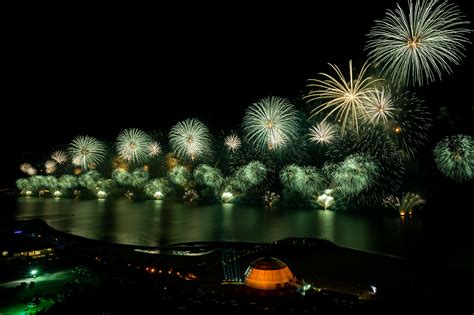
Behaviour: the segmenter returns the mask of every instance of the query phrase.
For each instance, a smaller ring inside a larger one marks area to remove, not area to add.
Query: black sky
[[[2,184],[11,183],[11,179],[18,175],[18,165],[27,160],[31,151],[51,152],[57,145],[66,144],[76,135],[85,134],[112,141],[121,129],[131,127],[168,131],[176,122],[191,117],[198,118],[208,125],[213,133],[238,128],[247,106],[260,98],[271,95],[293,98],[304,92],[306,79],[316,77],[318,72],[329,72],[328,61],[346,68],[349,58],[360,64],[365,61],[365,36],[373,25],[373,20],[382,18],[387,8],[394,9],[396,1],[329,1],[323,5],[318,2],[299,6],[270,4],[259,8],[228,4],[224,7],[208,6],[191,7],[183,3],[164,8],[135,10],[124,7],[99,12],[92,10],[65,10],[58,15],[55,11],[45,15],[15,13],[14,22],[8,25],[4,42],[3,74],[4,78],[2,137],[3,143]],[[445,134],[460,131],[472,133],[472,95],[473,47],[469,44],[466,58],[460,66],[454,67],[454,73],[421,91],[435,117],[441,106],[449,106],[451,123]],[[474,20],[474,11],[468,6],[469,0],[455,0],[469,20]]]

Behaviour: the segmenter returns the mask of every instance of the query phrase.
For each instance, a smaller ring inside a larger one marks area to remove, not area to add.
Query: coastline
[[[328,241],[312,238],[289,238],[270,243],[214,242],[193,242],[164,247],[137,246],[94,240],[55,230],[42,220],[21,221],[9,226],[1,225],[1,233],[10,233],[21,230],[24,237],[39,237],[44,240],[53,240],[56,247],[56,261],[50,262],[44,261],[43,265],[54,263],[56,270],[75,269],[85,265],[96,278],[89,289],[97,295],[96,299],[105,296],[111,296],[119,290],[116,286],[120,283],[121,293],[136,291],[137,282],[151,283],[137,289],[141,292],[152,285],[151,292],[163,294],[164,287],[174,288],[182,293],[170,293],[173,300],[183,295],[188,299],[200,292],[222,292],[222,298],[233,300],[238,304],[267,305],[271,308],[282,303],[282,299],[294,300],[292,290],[269,295],[247,289],[240,284],[223,284],[225,273],[222,267],[223,262],[238,261],[238,274],[243,275],[248,265],[257,258],[268,256],[277,257],[286,263],[299,280],[304,280],[323,291],[311,293],[304,303],[327,306],[332,310],[335,306],[343,309],[360,310],[387,309],[415,302],[420,305],[436,301],[439,293],[436,289],[440,284],[440,278],[449,287],[465,287],[469,281],[474,280],[474,272],[457,268],[450,270],[440,261],[427,266],[424,262],[363,252],[338,246]],[[472,291],[468,289],[462,292],[451,293],[443,296],[462,306],[466,304]],[[377,287],[376,301],[368,302],[359,299],[373,285]],[[89,294],[74,292],[65,305],[74,305],[75,299]],[[132,297],[124,306],[135,300],[141,301],[142,297]],[[136,250],[158,250],[159,253],[140,252]],[[162,302],[172,309],[182,306]],[[180,252],[200,253],[204,255],[176,254]],[[404,302],[400,304],[400,296],[404,296]],[[194,309],[186,302],[186,309]],[[214,303],[202,298],[203,303]],[[332,299],[347,301],[342,304]],[[279,294],[289,297],[283,299]]]

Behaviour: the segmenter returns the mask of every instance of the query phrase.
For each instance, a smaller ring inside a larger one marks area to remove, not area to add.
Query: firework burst
[[[168,174],[169,178],[172,183],[182,187],[184,188],[188,187],[191,181],[191,175],[188,169],[185,167],[181,165],[177,165],[168,172]]]
[[[55,172],[57,168],[57,163],[53,160],[47,160],[44,165],[45,173],[47,174],[51,174]]]
[[[144,190],[145,194],[156,199],[161,199],[168,193],[169,189],[166,180],[162,178],[158,178],[148,181],[144,186]]]
[[[395,84],[411,84],[421,86],[426,83],[435,81],[436,77],[441,78],[442,72],[452,73],[451,64],[458,65],[463,57],[464,45],[469,42],[467,35],[471,32],[464,26],[470,23],[462,20],[463,16],[457,6],[444,1],[408,0],[408,14],[397,4],[395,11],[388,10],[384,19],[375,21],[375,25],[368,35],[369,39],[366,48],[369,52],[369,60],[381,68],[382,76],[392,79]]]
[[[235,134],[231,134],[224,139],[224,143],[226,147],[227,151],[232,152],[232,153],[239,149],[240,145],[241,147],[241,142],[240,138],[236,135]]]
[[[394,103],[391,94],[390,90],[383,87],[380,89],[376,88],[367,94],[368,96],[366,110],[367,115],[365,116],[369,123],[378,124],[386,123],[390,119],[394,117]]]
[[[314,126],[309,129],[310,131],[309,133],[310,141],[315,142],[319,144],[331,144],[333,141],[336,135],[336,130],[335,126],[326,122],[322,122]]]
[[[146,161],[148,156],[151,139],[148,134],[143,131],[138,129],[133,128],[131,129],[126,129],[121,132],[117,138],[116,145],[116,149],[120,157],[124,160],[133,164],[138,164],[142,163]]]
[[[396,142],[401,149],[406,158],[414,158],[417,152],[425,143],[428,138],[428,132],[431,126],[432,121],[430,113],[428,109],[421,100],[411,93],[404,93],[396,98],[395,101],[397,109],[395,111],[394,119],[389,121],[390,135],[392,139]]]
[[[399,211],[400,215],[403,216],[408,212],[409,215],[411,215],[413,211],[414,207],[426,203],[426,200],[416,193],[408,192],[402,196],[401,201],[400,198],[393,195],[386,196],[383,200],[383,205],[386,207],[390,207],[394,209]]]
[[[249,141],[262,150],[268,149],[276,149],[285,145],[296,137],[299,125],[299,118],[293,104],[288,99],[277,97],[267,97],[251,105],[247,110],[243,120],[243,128]]]
[[[106,152],[106,146],[101,142],[95,138],[88,136],[78,136],[70,143],[68,150],[71,157],[72,155],[72,161],[74,165],[79,166],[84,170],[94,167],[98,165],[104,160]]]
[[[62,165],[66,163],[68,159],[66,152],[65,152],[61,150],[56,150],[58,151],[53,152],[51,156],[51,159],[54,160],[57,164]]]
[[[27,163],[24,163],[20,165],[20,170],[30,176],[36,175],[37,171],[31,164]]]
[[[236,188],[241,192],[246,192],[255,187],[261,184],[265,179],[267,175],[268,171],[264,164],[258,161],[253,161],[239,168],[234,175],[232,179],[232,185]]]
[[[306,197],[311,198],[316,196],[318,192],[324,185],[324,181],[315,168],[311,167],[301,167],[293,164],[285,167],[280,171],[280,180],[285,188],[297,192]]]
[[[379,174],[379,165],[373,158],[365,154],[353,154],[347,158],[333,169],[332,176],[333,185],[339,192],[348,197],[352,197],[362,192],[370,187],[376,180]]]
[[[209,153],[211,140],[209,130],[203,123],[196,119],[187,119],[187,120],[180,122],[173,126],[170,132],[169,137],[171,149],[179,156],[182,158],[191,158],[191,160],[195,160],[202,154]]]
[[[433,151],[436,164],[441,173],[450,178],[458,182],[461,182],[466,180],[470,180],[474,178],[474,139],[468,135],[460,135],[448,136],[438,143]]]
[[[341,70],[335,65],[329,64],[336,73],[337,78],[325,73],[320,73],[326,80],[310,79],[311,83],[307,85],[311,90],[305,98],[310,102],[317,100],[328,100],[313,109],[312,116],[316,116],[323,111],[330,111],[323,120],[323,122],[336,112],[335,120],[342,123],[341,133],[349,123],[358,131],[359,125],[359,117],[367,116],[366,105],[369,94],[373,89],[374,83],[381,80],[364,76],[368,68],[368,63],[363,65],[356,79],[354,79],[353,74],[352,59],[349,62],[349,78],[347,81]]]
[[[58,180],[58,187],[61,191],[65,192],[71,189],[73,189],[77,187],[78,185],[78,180],[76,176],[70,175],[62,175]]]
[[[200,164],[194,171],[194,177],[197,183],[216,189],[222,186],[224,179],[222,173],[219,169],[213,167],[206,164]]]
[[[148,157],[153,158],[159,155],[162,151],[160,144],[154,141],[148,145]]]

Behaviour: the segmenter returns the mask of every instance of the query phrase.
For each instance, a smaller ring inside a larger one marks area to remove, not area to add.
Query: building
[[[282,261],[273,257],[263,257],[252,262],[247,269],[244,276],[244,284],[249,287],[264,290],[273,290],[286,287],[287,285],[295,283],[296,279],[286,264]]]

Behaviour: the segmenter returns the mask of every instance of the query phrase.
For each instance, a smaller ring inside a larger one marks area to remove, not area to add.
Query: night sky
[[[21,175],[18,169],[20,163],[34,161],[32,152],[50,153],[59,145],[67,144],[78,134],[86,134],[112,142],[122,129],[131,127],[168,131],[176,122],[194,116],[208,125],[212,133],[238,128],[247,106],[260,98],[271,95],[293,99],[305,93],[306,79],[317,77],[318,72],[330,72],[328,61],[346,69],[350,58],[357,64],[362,64],[366,57],[365,47],[366,35],[374,24],[373,20],[383,18],[387,8],[395,9],[395,1],[359,1],[329,1],[323,6],[316,2],[299,7],[270,5],[260,8],[235,6],[221,7],[190,7],[181,2],[173,9],[167,8],[129,12],[126,8],[120,8],[121,14],[112,11],[82,14],[67,12],[60,17],[52,14],[34,18],[18,13],[18,18],[8,28],[3,48],[6,52],[3,75],[6,80],[3,84],[2,147],[1,182],[3,186],[13,186],[16,178]],[[436,120],[441,107],[448,107],[448,116],[436,121],[429,143],[434,143],[445,135],[461,132],[471,134],[474,103],[472,98],[474,49],[471,43],[461,66],[455,66],[452,76],[444,75],[443,81],[415,90],[427,103]],[[474,21],[474,11],[468,6],[469,0],[455,0],[469,21]]]

